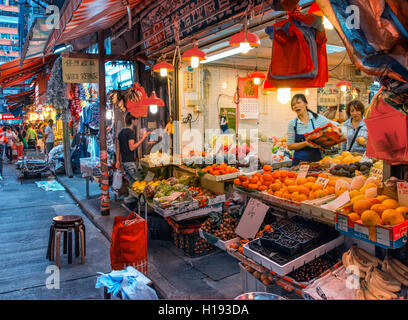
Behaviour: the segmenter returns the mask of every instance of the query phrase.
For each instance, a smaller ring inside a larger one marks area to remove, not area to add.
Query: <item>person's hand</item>
[[[151,132],[149,131],[145,131],[142,137],[144,139],[146,139]]]
[[[317,148],[315,145],[313,145],[307,141],[305,141],[306,147]]]

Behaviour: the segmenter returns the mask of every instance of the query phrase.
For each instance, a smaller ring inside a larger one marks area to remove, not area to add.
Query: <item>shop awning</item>
[[[111,27],[135,7],[148,2],[145,0],[128,0],[128,5],[124,4],[127,1],[119,0],[67,0],[64,5],[61,11],[61,15],[60,24],[58,29],[54,29],[46,46],[45,53],[52,53],[54,46],[95,33],[99,31],[108,29]]]
[[[13,95],[9,95],[4,97],[7,101],[9,103],[13,101],[17,101],[24,98],[25,96],[34,94],[34,89],[18,93]]]
[[[49,29],[46,24],[47,17],[37,17],[29,30],[24,46],[21,57],[21,64],[25,59],[30,58],[39,57],[43,55],[44,49],[48,41],[48,39],[53,29]]]
[[[50,55],[45,57],[39,58],[34,58],[26,59],[20,67],[20,59],[15,59],[9,62],[0,65],[0,87],[9,87],[22,82],[30,79],[35,76],[39,73],[42,72],[46,65],[53,62],[55,58],[55,55]]]

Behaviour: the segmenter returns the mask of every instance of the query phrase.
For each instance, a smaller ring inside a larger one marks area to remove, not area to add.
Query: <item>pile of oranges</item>
[[[201,170],[203,172],[218,176],[219,175],[223,175],[238,172],[238,169],[227,165],[228,164],[223,163],[221,164],[214,164],[210,166],[208,166]]]
[[[263,174],[257,173],[249,177],[241,174],[234,182],[235,185],[262,192],[264,191],[271,195],[282,198],[298,202],[320,198],[330,195],[335,194],[335,188],[336,182],[334,179],[329,181],[328,185],[324,189],[322,185],[316,183],[317,178],[312,176],[304,178],[301,177],[297,178],[297,174],[291,171],[283,170],[279,170],[271,171],[269,166],[264,166],[264,170]],[[321,173],[318,177],[328,178],[327,174]]]

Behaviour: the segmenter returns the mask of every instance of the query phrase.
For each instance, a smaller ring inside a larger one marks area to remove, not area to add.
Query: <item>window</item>
[[[9,0],[8,3],[9,1],[9,5],[13,5],[18,6],[19,5],[19,1],[13,0]]]
[[[12,51],[17,52],[19,51],[19,47],[17,46],[13,46],[12,49]]]
[[[0,33],[0,38],[3,39],[10,39],[10,34],[2,33]]]
[[[14,12],[10,11],[0,10],[0,16],[4,16],[17,17],[19,16],[18,12]]]
[[[19,38],[18,34],[13,34],[12,37],[13,40],[18,40]]]
[[[12,28],[16,29],[18,28],[18,24],[16,23],[10,23],[0,22],[0,27],[8,28]]]
[[[12,50],[11,46],[7,45],[0,45],[0,50],[5,51],[11,51]]]
[[[0,63],[8,62],[13,60],[17,57],[10,57],[4,56],[0,56]]]

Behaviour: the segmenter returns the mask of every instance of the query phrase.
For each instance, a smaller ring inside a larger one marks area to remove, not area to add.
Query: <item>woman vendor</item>
[[[321,115],[315,113],[308,109],[308,103],[304,94],[295,94],[291,101],[291,108],[297,115],[297,117],[289,122],[288,127],[288,136],[287,141],[288,149],[294,151],[292,166],[298,165],[301,161],[310,162],[316,162],[322,160],[320,149],[313,146],[305,140],[304,134],[311,132],[315,129],[324,126],[330,122],[336,125],[338,124]]]
[[[346,109],[346,113],[349,119],[342,125],[342,130],[345,134],[347,138],[347,141],[342,143],[341,151],[357,152],[363,154],[365,153],[367,139],[368,135],[368,131],[364,121],[363,115],[365,110],[363,103],[357,100],[353,100],[347,104]]]

